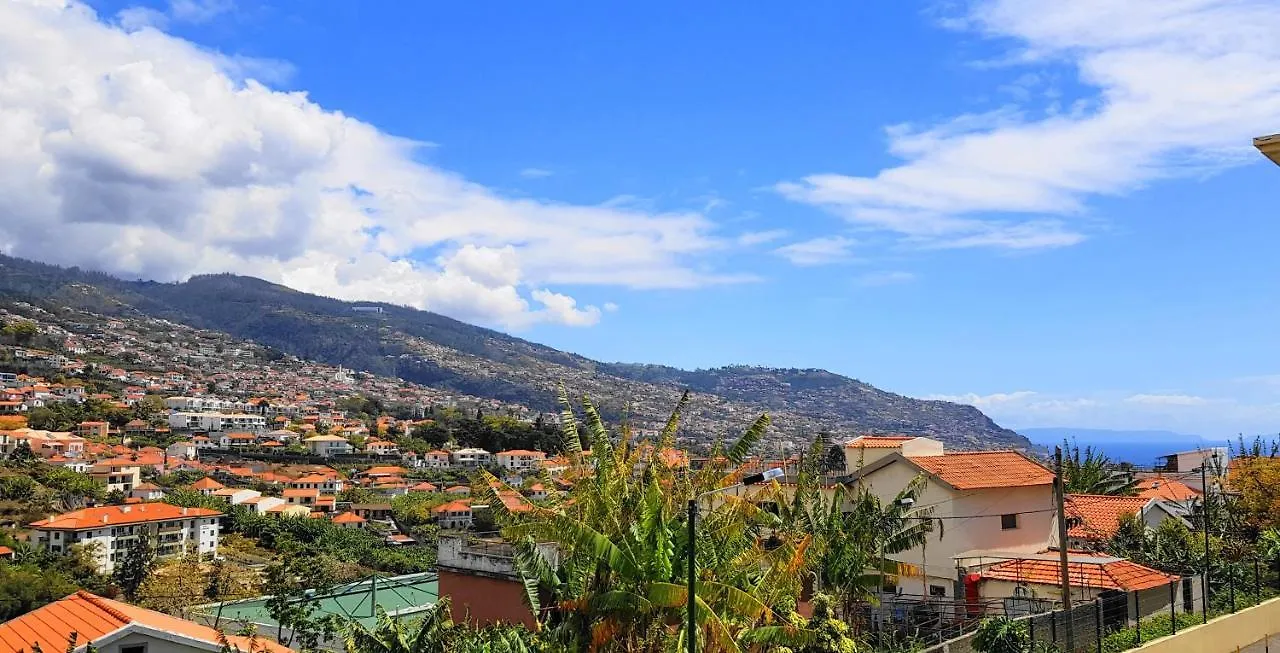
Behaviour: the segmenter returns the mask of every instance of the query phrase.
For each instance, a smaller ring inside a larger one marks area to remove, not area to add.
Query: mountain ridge
[[[0,256],[0,295],[53,302],[110,315],[134,312],[248,339],[293,355],[523,405],[538,410],[555,411],[555,386],[561,381],[575,394],[587,394],[597,401],[606,417],[630,416],[637,429],[657,429],[685,387],[694,397],[682,432],[702,445],[741,430],[758,412],[769,412],[774,419],[773,442],[785,450],[800,450],[820,430],[842,439],[858,433],[902,433],[940,438],[953,448],[1002,447],[1027,448],[1029,440],[998,425],[976,408],[939,401],[914,399],[881,390],[869,384],[824,370],[737,365],[703,370],[684,370],[666,365],[601,362],[431,312],[379,302],[351,302],[305,293],[257,278],[228,274],[198,275],[183,282],[127,281],[107,274]],[[382,312],[355,312],[356,306],[380,307]]]

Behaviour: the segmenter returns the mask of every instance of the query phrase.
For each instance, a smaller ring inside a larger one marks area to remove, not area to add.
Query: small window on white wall
[[[147,648],[145,644],[132,644],[119,647],[119,653],[146,653]]]
[[[1001,516],[1001,526],[1002,530],[1012,530],[1018,528],[1018,513],[1012,513],[1010,514],[1005,514]]]

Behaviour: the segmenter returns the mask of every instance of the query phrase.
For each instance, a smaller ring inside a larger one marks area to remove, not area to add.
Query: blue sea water
[[[1164,431],[1121,431],[1090,429],[1058,428],[1027,428],[1017,430],[1036,445],[1051,449],[1056,445],[1061,445],[1065,439],[1080,447],[1090,446],[1101,451],[1114,461],[1128,462],[1143,467],[1153,465],[1161,455],[1207,448],[1228,446],[1229,441],[1204,438],[1200,436]]]

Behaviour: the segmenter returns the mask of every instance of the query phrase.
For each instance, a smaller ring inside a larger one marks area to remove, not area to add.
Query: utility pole
[[[1201,464],[1202,488],[1203,492],[1202,499],[1202,523],[1204,534],[1204,568],[1202,576],[1202,622],[1207,624],[1207,613],[1209,601],[1209,576],[1211,567],[1209,522],[1210,516],[1210,506],[1209,502],[1210,496],[1207,476],[1208,460]]]
[[[1071,599],[1069,573],[1068,538],[1068,529],[1065,511],[1065,481],[1062,470],[1063,466],[1062,460],[1063,454],[1061,447],[1055,447],[1054,466],[1055,478],[1054,482],[1061,574],[1061,589],[1063,608],[1066,614],[1065,622],[1066,626],[1067,645],[1066,650],[1074,651],[1074,641],[1071,614]]]
[[[687,571],[687,615],[686,640],[688,653],[696,653],[698,631],[697,627],[695,599],[696,585],[696,522],[698,515],[697,497],[690,499],[688,503],[688,538]]]

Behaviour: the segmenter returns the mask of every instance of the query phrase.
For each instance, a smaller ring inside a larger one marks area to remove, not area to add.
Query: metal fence
[[[1033,651],[1055,650],[1065,653],[1116,653],[1257,604],[1280,594],[1280,579],[1275,565],[1257,560],[1224,563],[1213,568],[1207,578],[1202,575],[1182,576],[1171,582],[1132,591],[1109,590],[1098,592],[1087,600],[1074,600],[1071,610],[1063,609],[1061,603],[1031,598],[983,599],[979,601],[914,597],[889,600],[849,616],[868,628],[876,650],[901,650],[904,641],[925,647],[928,653],[967,653],[973,650],[968,639],[984,620],[991,617],[1006,617],[1026,622]]]

